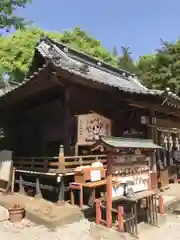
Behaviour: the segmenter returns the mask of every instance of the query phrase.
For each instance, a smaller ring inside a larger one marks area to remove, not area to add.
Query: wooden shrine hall
[[[50,191],[58,187],[58,200],[64,200],[69,199],[69,183],[74,182],[75,175],[77,175],[77,167],[89,166],[98,161],[102,163],[105,170],[107,166],[107,155],[99,150],[95,153],[90,150],[92,146],[100,136],[111,136],[127,138],[150,139],[160,147],[156,152],[156,161],[153,166],[153,188],[157,188],[157,180],[161,186],[169,183],[169,178],[178,175],[173,163],[178,162],[178,155],[180,147],[180,126],[179,122],[180,112],[180,98],[168,90],[162,91],[149,89],[142,85],[135,75],[109,65],[104,62],[44,36],[39,41],[35,47],[34,56],[26,78],[23,82],[18,85],[2,89],[0,93],[0,107],[1,113],[0,124],[3,134],[0,143],[1,150],[9,150],[13,151],[12,160],[16,173],[15,181],[22,191],[26,183],[28,188],[35,188],[35,194],[44,196],[43,189]]]

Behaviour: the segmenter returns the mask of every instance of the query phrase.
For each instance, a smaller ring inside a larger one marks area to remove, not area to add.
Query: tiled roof
[[[28,82],[31,80],[32,80],[37,76],[46,68],[48,64],[44,64],[43,66],[37,69],[37,71],[33,72],[33,74],[27,78],[24,79],[24,81],[16,85],[11,85],[10,83],[9,87],[2,89],[0,89],[0,97],[7,95],[7,94],[12,92],[16,90],[17,89],[18,89],[23,86]]]
[[[17,86],[7,89],[0,92],[0,97],[6,95],[10,92],[14,91],[18,88],[25,85],[27,81],[33,80],[48,64],[49,62],[53,63],[55,67],[66,71],[77,76],[81,76],[85,81],[91,81],[111,87],[117,89],[122,92],[145,95],[160,97],[164,101],[163,104],[170,101],[173,107],[178,105],[178,108],[180,108],[180,99],[177,95],[172,93],[168,90],[163,91],[161,90],[155,90],[149,89],[142,85],[135,75],[120,69],[118,69],[109,65],[104,62],[97,59],[79,51],[73,49],[61,43],[55,41],[46,37],[41,38],[36,47],[36,51],[38,51],[45,59],[47,64],[40,68],[29,77]]]
[[[151,90],[142,85],[134,75],[122,70],[119,70],[110,66],[99,60],[90,57],[85,54],[84,53],[82,57],[82,53],[71,49],[62,44],[46,38],[42,40],[37,46],[37,50],[39,51],[41,55],[51,61],[58,67],[69,72],[78,76],[82,76],[85,80],[93,81],[112,87],[118,88],[120,91],[136,93],[150,94],[155,95],[159,95],[162,91],[155,90]],[[84,72],[83,70],[84,67]]]
[[[113,67],[99,60],[81,52],[73,49],[61,43],[55,41],[46,37],[42,38],[37,46],[37,49],[43,57],[53,62],[54,65],[75,75],[83,77],[86,81],[92,81],[112,87],[116,88],[120,91],[137,94],[153,96],[160,97],[163,101],[162,105],[166,102],[173,107],[177,107],[180,108],[180,97],[173,93],[169,89],[163,90],[165,91],[159,90],[149,89],[142,85],[135,75],[127,72],[123,70]]]
[[[161,147],[153,143],[153,141],[149,139],[138,139],[115,137],[101,137],[100,141],[105,144],[111,147],[116,148],[139,148],[154,149],[161,148]]]

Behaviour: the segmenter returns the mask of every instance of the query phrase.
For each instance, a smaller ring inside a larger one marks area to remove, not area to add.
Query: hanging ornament
[[[170,134],[169,139],[169,159],[170,165],[173,165],[173,160],[172,156],[173,144],[172,136]]]
[[[179,141],[178,137],[176,137],[175,142],[175,146],[178,152],[180,149]]]
[[[167,152],[168,149],[168,141],[167,136],[164,136],[164,147]]]

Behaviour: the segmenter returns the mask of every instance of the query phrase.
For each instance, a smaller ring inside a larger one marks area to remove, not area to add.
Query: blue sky
[[[151,53],[160,46],[160,38],[171,41],[175,41],[180,35],[180,0],[110,0],[90,0],[92,1],[82,0],[32,0],[32,4],[28,5],[25,9],[18,10],[18,14],[32,21],[40,27],[46,30],[57,31],[72,29],[77,26],[81,27],[83,30],[87,30],[89,34],[100,40],[104,46],[110,50],[116,45],[119,51],[121,46],[129,46],[133,54],[133,58],[136,59],[140,56]]]

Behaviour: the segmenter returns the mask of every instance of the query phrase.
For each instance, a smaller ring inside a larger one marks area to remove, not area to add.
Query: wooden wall
[[[56,92],[56,98],[50,101],[42,102],[39,104],[40,99],[29,109],[25,107],[21,112],[12,116],[13,121],[9,124],[10,134],[9,134],[12,141],[12,147],[18,156],[22,155],[27,156],[38,156],[47,155],[58,154],[59,145],[64,143],[65,128],[64,121],[65,123],[64,95],[64,91]],[[70,120],[72,120],[75,115],[89,113],[94,111],[112,120],[113,122],[113,127],[112,136],[122,136],[122,133],[128,129],[134,128],[140,131],[144,130],[144,126],[140,125],[140,117],[143,111],[139,109],[130,107],[128,104],[122,101],[110,92],[106,92],[75,84],[65,86],[69,94],[69,106]],[[71,121],[69,121],[68,131],[71,136]],[[46,100],[46,96],[43,95],[43,99]],[[52,97],[54,93],[51,91]],[[47,99],[49,95],[47,91]]]

